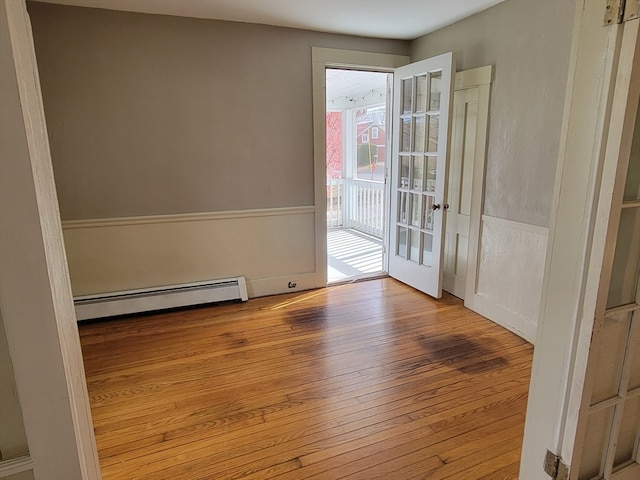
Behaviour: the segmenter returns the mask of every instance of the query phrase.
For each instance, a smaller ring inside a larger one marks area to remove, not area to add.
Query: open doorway
[[[390,150],[389,89],[392,82],[392,74],[379,72],[337,69],[326,69],[326,149],[327,233],[327,273],[328,283],[343,282],[385,274],[387,270],[385,258],[387,198],[385,180]]]

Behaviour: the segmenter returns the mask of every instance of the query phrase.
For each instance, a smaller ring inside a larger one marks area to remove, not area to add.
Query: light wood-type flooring
[[[301,293],[254,299],[244,303],[229,304],[80,325],[80,331],[95,431],[104,480],[166,479],[171,480],[277,479],[282,480],[325,479],[450,480],[517,479],[533,347],[515,335],[463,307],[461,301],[447,294],[439,302],[391,279],[380,279]]]

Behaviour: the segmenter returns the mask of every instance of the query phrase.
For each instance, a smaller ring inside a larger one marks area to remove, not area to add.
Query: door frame
[[[335,49],[312,46],[313,123],[314,139],[314,201],[316,250],[315,259],[316,288],[326,287],[327,283],[326,170],[326,68],[339,68],[367,70],[391,73],[398,67],[409,64],[411,60],[409,56]],[[484,194],[484,174],[486,166],[486,154],[491,84],[493,80],[493,65],[489,65],[457,72],[454,76],[454,91],[478,87],[478,121],[476,141],[476,150],[472,186],[472,209],[470,217],[469,253],[467,267],[467,279],[465,287],[465,306],[475,311],[482,309],[482,298],[475,294],[477,281],[480,241],[480,233]],[[494,320],[501,324],[507,323]]]
[[[556,465],[571,466],[568,478],[575,479],[578,473],[579,449],[584,426],[585,400],[590,394],[589,352],[596,319],[604,315],[608,282],[613,254],[611,240],[612,212],[618,166],[618,153],[630,94],[637,98],[640,82],[630,80],[639,75],[638,46],[633,55],[623,50],[625,29],[638,29],[639,18],[622,24],[603,22],[608,0],[577,0],[576,7],[564,113],[541,301],[540,319],[537,334],[526,420],[520,472],[522,480],[546,478],[542,465],[547,454],[557,456]]]
[[[97,480],[101,477],[66,257],[50,153],[42,98],[30,20],[24,0],[1,0],[0,4],[2,28],[3,68],[3,104],[2,115],[3,129],[0,154],[2,166],[0,185],[4,200],[11,198],[10,202],[0,204],[0,268],[3,274],[0,278],[1,318],[5,328],[30,455],[0,463],[0,476],[32,472],[36,478],[55,478]]]
[[[406,55],[384,54],[317,47],[312,47],[313,122],[314,142],[314,201],[315,223],[315,273],[316,277],[315,284],[316,288],[327,287],[327,246],[326,191],[326,120],[325,116],[326,104],[326,68],[335,68],[364,70],[393,73],[394,69],[409,63],[411,59]]]

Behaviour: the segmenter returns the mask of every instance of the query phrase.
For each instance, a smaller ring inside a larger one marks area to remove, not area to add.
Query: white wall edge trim
[[[70,282],[47,134],[47,128],[30,19],[25,0],[0,1],[2,40],[2,112],[3,132],[1,136],[2,174],[0,188],[10,196],[15,205],[1,207],[0,260],[0,291],[3,321],[14,371],[16,388],[21,406],[30,456],[33,460],[33,470],[36,478],[97,480],[101,477],[79,337],[75,323]],[[4,134],[4,121],[11,123],[8,143]],[[23,261],[26,254],[30,261]]]
[[[33,470],[34,467],[33,460],[29,455],[18,457],[18,458],[0,461],[0,478],[3,478],[28,471]]]
[[[526,231],[544,236],[548,236],[549,232],[549,228],[524,223],[516,221],[499,218],[486,215],[482,215],[482,222],[486,223],[490,223]]]
[[[193,213],[127,217],[96,219],[74,220],[67,220],[62,222],[63,230],[75,229],[119,226],[184,222],[190,222],[220,220],[276,216],[291,215],[312,214],[316,212],[314,206],[301,206],[299,207],[286,207],[280,208],[258,209],[212,212]]]

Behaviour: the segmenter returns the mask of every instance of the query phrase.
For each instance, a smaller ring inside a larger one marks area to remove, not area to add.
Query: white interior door
[[[394,81],[393,145],[391,167],[391,189],[390,238],[388,252],[389,275],[436,298],[440,298],[442,290],[442,254],[445,211],[444,204],[446,185],[452,86],[454,63],[453,53],[448,53],[395,69]]]
[[[454,97],[451,151],[448,180],[447,202],[448,206],[446,218],[443,273],[443,289],[462,299],[465,297],[465,287],[467,272],[472,189],[478,116],[478,87],[461,90],[455,90]]]
[[[443,289],[466,301],[465,306],[474,310],[478,263],[483,194],[484,175],[486,159],[486,144],[489,116],[490,87],[492,80],[492,65],[456,72],[454,83],[455,87],[453,107],[447,195],[446,202],[449,206],[446,217],[443,276]]]

